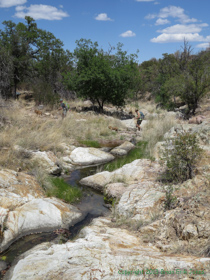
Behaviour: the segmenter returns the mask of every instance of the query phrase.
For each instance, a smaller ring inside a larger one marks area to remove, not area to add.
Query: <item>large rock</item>
[[[72,164],[79,165],[93,165],[105,163],[110,161],[114,159],[114,156],[95,148],[86,148],[80,147],[73,150],[69,158],[71,160]]]
[[[135,148],[135,145],[128,141],[125,141],[124,143],[119,146],[118,146],[110,151],[112,154],[122,156],[127,154],[131,149]]]
[[[205,276],[201,275],[206,279],[210,278],[209,268],[210,262],[210,258],[199,258],[187,256],[178,256],[168,255],[151,246],[142,245],[138,237],[124,229],[118,228],[113,228],[109,220],[104,218],[94,219],[92,224],[81,231],[78,239],[74,241],[70,241],[62,245],[53,245],[49,243],[41,244],[20,256],[15,265],[9,270],[4,279],[7,280],[39,280],[43,279],[70,280],[78,280],[101,279],[105,280],[128,279],[151,279],[151,275],[143,274],[142,270],[152,269],[158,272],[158,276],[161,277],[161,270],[165,272],[164,279],[168,280],[172,278],[171,274],[168,275],[166,271],[173,271],[173,279],[180,279],[180,274],[177,274],[177,270],[182,271],[182,279],[189,279],[188,275],[184,276],[183,271],[191,272],[190,269],[205,272]],[[193,279],[203,279],[198,275],[193,275]],[[127,270],[127,276],[124,274]]]
[[[59,228],[68,228],[76,223],[81,220],[82,215],[80,211],[75,207],[67,204],[55,198],[43,198],[41,199],[35,199],[26,203],[21,206],[16,208],[12,211],[5,213],[7,215],[4,220],[3,237],[0,246],[0,251],[4,250],[14,241],[24,235],[29,234],[33,232],[47,231]]]
[[[61,227],[67,228],[71,225],[82,219],[82,215],[78,209],[54,198],[46,198],[42,189],[33,177],[22,172],[17,172],[10,170],[0,170],[0,238],[1,236],[0,245],[0,251],[5,249],[15,240],[24,235],[34,232],[44,231]]]
[[[123,167],[116,170],[112,172],[104,171],[91,176],[86,177],[81,180],[80,179],[80,184],[88,186],[98,190],[103,191],[105,186],[108,184],[113,183],[120,182],[128,184],[132,184],[137,182],[139,181],[140,182],[146,180],[152,181],[156,180],[157,176],[161,171],[162,169],[160,165],[156,162],[153,162],[149,160],[145,159],[138,159],[136,160],[123,166]]]
[[[128,119],[126,120],[121,120],[122,123],[127,129],[132,130],[136,130],[136,122],[138,122],[134,119]],[[140,126],[142,129],[145,127],[148,122],[147,120],[143,120]]]
[[[177,133],[182,133],[183,131],[187,132],[194,133],[196,134],[199,140],[200,144],[205,145],[209,145],[210,143],[210,126],[208,122],[208,120],[204,121],[199,125],[192,124],[188,124],[176,125],[176,126],[171,128],[164,136],[164,139],[176,137]]]
[[[115,214],[122,219],[122,218],[127,219],[131,219],[134,221],[151,222],[153,214],[160,215],[164,212],[163,206],[163,202],[165,198],[165,195],[161,189],[160,185],[153,182],[147,181],[143,181],[139,183],[132,185],[123,193],[121,198],[118,203],[115,210]]]
[[[80,182],[80,184],[88,186],[106,193],[109,196],[120,199],[116,207],[116,213],[119,217],[127,219],[150,221],[151,219],[151,212],[155,212],[159,214],[163,212],[163,202],[165,195],[159,184],[156,183],[157,174],[162,170],[159,164],[146,159],[139,159],[141,160],[136,160],[131,163],[124,165],[123,167],[112,172],[105,171],[88,177],[83,178]]]
[[[54,155],[54,153],[50,151],[46,152],[36,151],[38,152],[32,152],[32,156],[33,155],[31,160],[35,162],[36,162],[37,165],[46,170],[49,174],[56,175],[60,175],[62,170],[61,166],[60,166],[58,158]]]
[[[16,172],[12,170],[4,169],[5,170],[0,170],[0,205],[1,207],[6,209],[8,208],[9,210],[22,205],[23,204],[33,199],[37,198],[41,198],[45,195],[43,190],[37,182],[34,177],[33,177],[22,172]]]

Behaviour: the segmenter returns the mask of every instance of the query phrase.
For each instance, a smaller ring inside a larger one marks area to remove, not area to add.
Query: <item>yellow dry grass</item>
[[[96,141],[102,138],[111,139],[116,139],[116,132],[114,132],[107,127],[110,125],[120,127],[122,126],[119,120],[100,115],[96,115],[92,113],[77,113],[72,111],[67,113],[67,117],[62,120],[61,116],[62,112],[57,110],[49,111],[49,108],[44,108],[42,116],[36,115],[34,111],[36,105],[32,102],[20,101],[13,101],[8,107],[1,107],[0,116],[0,121],[4,120],[3,127],[0,126],[0,151],[1,157],[0,162],[0,166],[14,166],[15,161],[19,167],[22,155],[18,155],[14,148],[15,144],[29,150],[53,151],[56,155],[57,152],[62,152],[62,143],[77,145],[80,140],[94,140]],[[46,116],[44,112],[48,112],[51,114]]]
[[[160,115],[160,116],[154,118],[149,120],[145,126],[142,132],[142,137],[143,141],[149,142],[148,143],[146,150],[147,148],[147,152],[152,158],[154,155],[154,148],[157,142],[162,141],[163,139],[164,134],[170,130],[176,123],[175,118],[171,116]]]

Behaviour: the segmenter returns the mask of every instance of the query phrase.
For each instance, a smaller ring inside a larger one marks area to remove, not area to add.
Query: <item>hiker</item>
[[[18,101],[20,94],[20,92],[16,91],[16,98]]]
[[[140,124],[142,123],[144,116],[144,114],[137,109],[135,111],[137,115],[135,118],[136,120],[137,118],[137,122],[136,126],[140,132],[141,127],[140,129]]]
[[[68,108],[67,104],[62,100],[64,99],[60,99],[60,106],[62,106],[58,109],[61,110],[62,109],[63,110],[62,114],[62,118],[63,120],[65,116],[66,117],[68,109]]]

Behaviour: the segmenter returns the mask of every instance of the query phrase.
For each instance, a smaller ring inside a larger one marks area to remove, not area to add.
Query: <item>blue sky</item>
[[[99,46],[106,50],[111,46],[115,46],[119,41],[125,45],[123,49],[130,53],[135,53],[138,48],[139,52],[139,62],[154,58],[161,58],[163,53],[173,53],[178,50],[180,50],[185,38],[193,48],[193,52],[196,53],[209,46],[210,40],[210,0],[0,0],[0,29],[3,29],[2,21],[6,20],[11,20],[16,23],[20,22],[24,22],[25,15],[29,15],[36,20],[38,27],[51,32],[64,43],[65,48],[73,51],[76,45],[74,41],[84,38],[99,42]]]

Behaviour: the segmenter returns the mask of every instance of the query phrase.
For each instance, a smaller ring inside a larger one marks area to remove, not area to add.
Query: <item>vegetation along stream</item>
[[[69,230],[59,229],[52,232],[32,234],[21,238],[15,242],[6,250],[0,254],[0,260],[5,261],[9,268],[12,262],[21,254],[29,250],[35,246],[43,242],[65,243],[68,240],[74,239],[82,228],[87,225],[91,222],[93,218],[106,215],[110,213],[110,211],[105,204],[103,194],[85,186],[80,186],[79,181],[83,178],[94,174],[100,171],[105,170],[113,171],[115,169],[119,168],[125,164],[130,162],[136,159],[145,157],[146,142],[141,142],[136,144],[136,148],[129,152],[127,156],[120,157],[116,159],[110,163],[103,165],[74,170],[70,175],[64,178],[65,182],[69,184],[72,187],[78,187],[82,192],[82,196],[80,200],[73,203],[71,203],[79,209],[83,214],[83,220],[75,225],[70,227]],[[0,275],[0,279],[3,279],[4,272]]]

